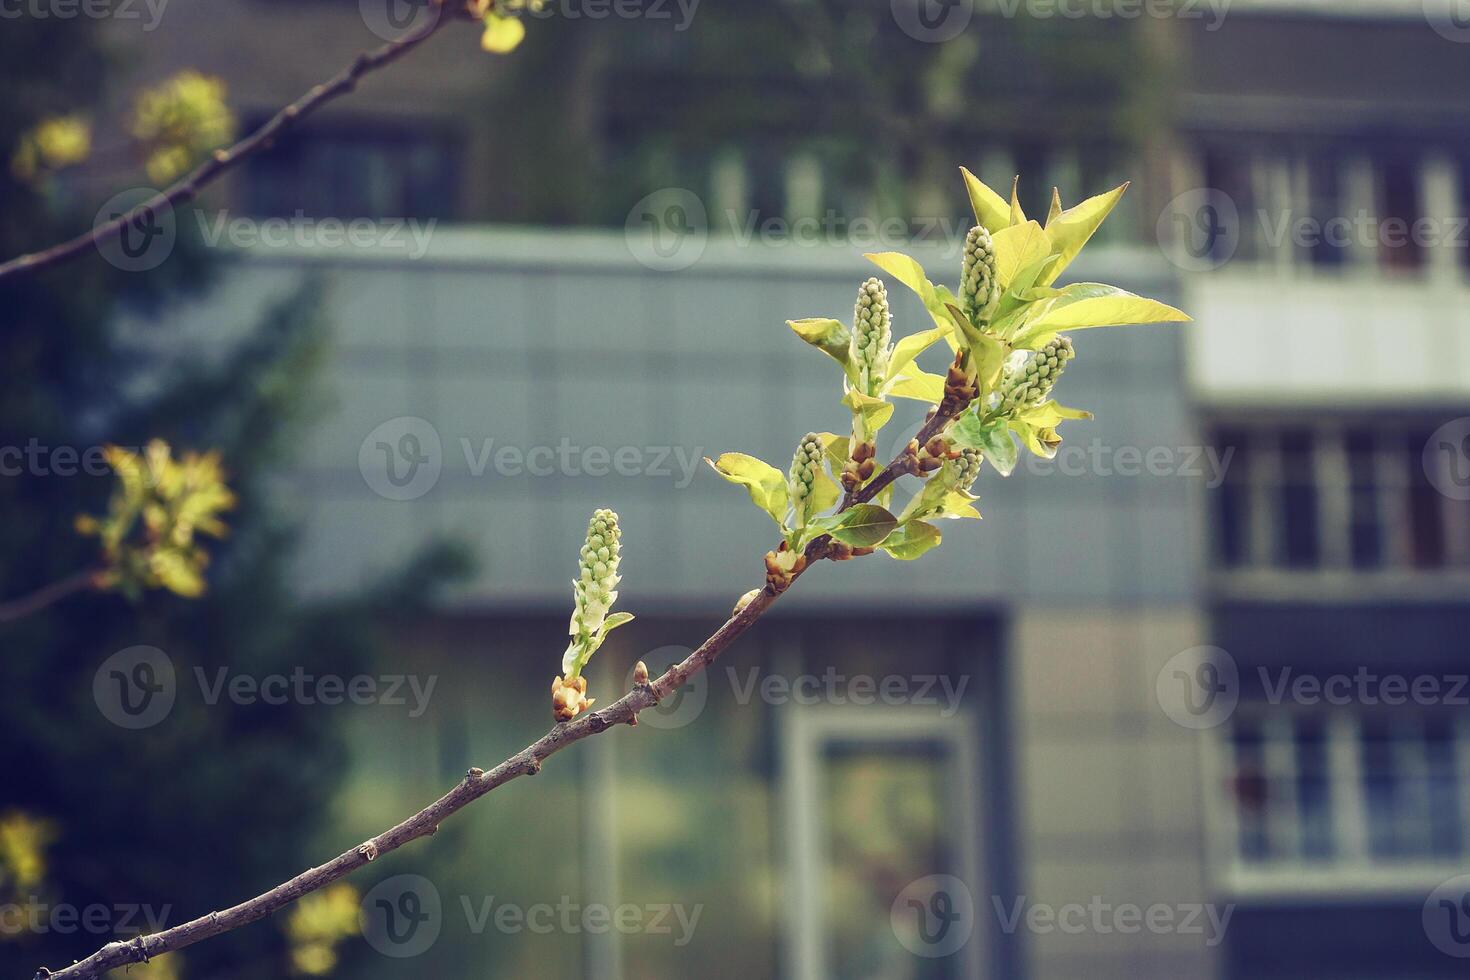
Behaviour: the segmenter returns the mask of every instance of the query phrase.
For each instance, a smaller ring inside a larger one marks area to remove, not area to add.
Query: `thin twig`
[[[544,760],[567,746],[618,725],[634,723],[638,713],[659,703],[710,664],[780,597],[767,587],[723,624],[691,654],[650,683],[640,685],[611,704],[555,726],[536,741],[489,770],[472,769],[454,789],[404,821],[322,865],[310,869],[245,902],[150,935],[108,944],[84,959],[53,973],[42,967],[35,979],[78,980],[97,977],[111,968],[147,960],[256,921],[341,878],[369,862],[412,841],[435,833],[441,822],[480,797],[517,777],[539,773]],[[907,448],[838,510],[865,502],[911,469]],[[940,410],[925,423],[919,434],[922,442],[943,430],[958,413]],[[809,562],[827,556],[830,539],[824,535],[810,542],[804,552]],[[805,569],[796,569],[791,576],[793,582]]]
[[[95,587],[97,570],[88,569],[54,582],[20,598],[0,603],[0,623],[8,623],[24,618],[42,610],[68,596]]]
[[[432,0],[430,17],[410,34],[372,50],[361,52],[335,76],[316,86],[277,113],[268,121],[232,146],[215,150],[206,161],[166,189],[156,193],[122,214],[71,239],[41,251],[26,254],[0,264],[0,281],[10,276],[39,270],[69,260],[118,236],[128,224],[165,209],[194,200],[201,189],[250,156],[271,146],[280,135],[295,123],[342,95],[352,91],[362,76],[391,63],[426,40],[454,18],[445,7],[446,0]]]

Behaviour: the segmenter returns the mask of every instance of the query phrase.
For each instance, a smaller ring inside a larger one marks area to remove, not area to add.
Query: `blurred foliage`
[[[286,929],[291,945],[291,964],[296,972],[316,976],[330,974],[338,963],[337,947],[343,940],[359,934],[359,896],[355,887],[345,882],[338,882],[322,890],[303,896],[292,908],[288,916]]]
[[[142,91],[137,97],[132,124],[132,135],[143,144],[146,156],[145,169],[150,179],[161,186],[183,175],[209,151],[231,141],[235,130],[235,119],[225,100],[225,85],[220,79],[192,71],[183,71],[154,87]]]
[[[12,810],[0,815],[0,895],[9,895],[15,898],[22,898],[27,890],[35,888],[42,881],[45,871],[45,848],[55,839],[56,831],[52,822],[37,819],[22,811]]]
[[[185,975],[182,970],[183,954],[174,951],[152,959],[145,963],[116,968],[107,973],[109,980],[180,980]]]
[[[210,265],[181,220],[179,242],[167,263],[146,274],[120,272],[93,254],[38,274],[0,281],[0,447],[143,446],[156,437],[175,447],[218,449],[236,499],[229,539],[213,549],[207,596],[190,601],[163,590],[146,593],[135,606],[115,593],[86,593],[5,628],[0,639],[0,812],[16,811],[54,832],[34,895],[49,906],[134,903],[164,912],[168,926],[255,894],[313,863],[345,769],[344,710],[308,704],[205,702],[195,676],[225,670],[258,678],[302,670],[348,677],[370,672],[397,624],[421,615],[433,587],[463,568],[463,559],[447,549],[429,549],[381,584],[330,602],[305,603],[296,597],[287,565],[300,528],[281,514],[270,493],[295,437],[294,420],[325,341],[313,290],[286,299],[218,361],[171,355],[168,343],[124,343],[113,316],[124,304],[147,331],[152,309],[210,281]],[[0,152],[8,159],[41,119],[97,108],[109,68],[92,19],[20,18],[0,32]],[[103,512],[116,478],[34,471],[0,477],[0,595],[22,595],[95,564],[97,544],[72,529],[76,514]],[[156,646],[173,660],[178,699],[162,723],[137,731],[122,730],[103,717],[92,691],[98,668],[113,652],[138,644]],[[91,224],[101,194],[60,181],[39,190],[15,180],[7,168],[0,175],[0,254],[11,256],[46,246]],[[127,976],[278,977],[289,969],[291,949],[284,916],[191,948],[181,967],[174,956],[133,970]],[[40,930],[0,944],[0,974],[22,976],[84,956],[114,937],[81,930]],[[364,945],[347,943],[337,949],[346,971]],[[199,486],[215,464],[193,456]]]
[[[30,182],[36,180],[46,172],[56,170],[85,160],[91,150],[91,125],[85,118],[76,114],[45,118],[22,137],[12,157],[12,173],[18,180]]]
[[[186,453],[175,461],[166,442],[154,438],[141,454],[115,446],[104,446],[103,455],[119,479],[104,516],[80,515],[76,524],[78,532],[100,538],[105,566],[96,579],[100,588],[116,589],[135,601],[145,589],[164,588],[184,597],[197,597],[205,591],[204,571],[210,556],[195,538],[195,531],[220,539],[228,532],[218,514],[233,507],[236,499],[225,484],[219,453]]]

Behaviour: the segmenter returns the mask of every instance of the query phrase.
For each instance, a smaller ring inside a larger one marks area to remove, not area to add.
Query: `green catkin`
[[[965,242],[959,298],[962,312],[974,323],[978,324],[988,318],[998,298],[998,284],[995,271],[995,251],[990,233],[983,226],[977,225],[970,229]]]
[[[886,289],[881,281],[875,277],[867,279],[860,287],[855,307],[850,353],[853,364],[857,366],[861,390],[864,394],[876,396],[886,378],[891,352],[891,314]]]
[[[620,532],[618,515],[610,509],[597,509],[590,520],[585,542],[580,554],[578,577],[574,584],[574,606],[569,633],[575,637],[585,637],[597,632],[617,597],[616,587],[620,580],[618,573],[620,558]]]
[[[806,433],[794,455],[788,477],[788,489],[799,525],[804,525],[809,515],[811,500],[817,477],[821,470],[824,452],[820,438],[814,433]]]
[[[1075,355],[1071,340],[1063,336],[1058,336],[1049,342],[1027,359],[1024,365],[1006,375],[1001,386],[1000,410],[1007,414],[1017,409],[1034,406],[1045,400],[1068,363]]]

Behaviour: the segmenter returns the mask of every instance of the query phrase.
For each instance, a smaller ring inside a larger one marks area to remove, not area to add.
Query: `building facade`
[[[1182,305],[1195,325],[1085,334],[1058,394],[1098,418],[1071,426],[1060,458],[981,479],[981,523],[945,529],[945,545],[911,566],[878,557],[817,569],[687,694],[481,807],[418,863],[442,899],[445,937],[415,960],[374,962],[375,974],[641,976],[825,976],[1144,977],[1453,976],[1470,945],[1470,908],[1449,883],[1470,870],[1470,713],[1456,679],[1470,671],[1460,640],[1470,613],[1470,296],[1468,47],[1417,4],[1237,4],[1217,24],[1183,17],[1139,27],[1172,82],[1148,135],[1099,147],[1056,124],[950,130],[955,153],[990,177],[1024,167],[1075,198],[1117,172],[1139,175],[1120,229],[1071,271]],[[681,119],[710,73],[677,55],[677,37],[652,39],[641,73],[579,33],[566,60],[586,86],[567,127],[596,146],[619,191],[545,211],[547,222],[622,223],[612,230],[485,227],[478,220],[535,211],[538,193],[494,174],[501,142],[477,103],[514,104],[514,72],[454,47],[365,91],[229,185],[214,203],[244,214],[436,219],[419,250],[250,247],[233,256],[207,329],[182,311],[154,335],[205,354],[243,330],[271,300],[319,283],[331,336],[320,411],[287,488],[302,521],[299,588],[330,595],[441,535],[472,547],[480,569],[437,616],[404,636],[403,662],[441,679],[424,717],[363,719],[344,826],[367,831],[539,734],[563,636],[574,550],[593,507],[617,508],[626,529],[621,606],[640,615],[593,664],[593,694],[611,699],[638,658],[658,669],[706,636],[760,577],[766,519],[699,461],[729,450],[783,465],[804,432],[845,426],[837,378],[783,326],[790,317],[844,314],[867,271],[853,214],[882,214],[886,188],[771,130],[739,147],[674,148],[653,164],[623,152],[658,140],[652,104]],[[365,37],[351,5],[181,4],[178,24],[148,48],[150,72],[189,62],[220,66],[243,103],[264,112],[316,79],[291,50],[350,53]],[[568,895],[583,903],[670,905],[698,922],[673,931],[476,931],[484,899],[552,905]],[[898,156],[899,187],[941,190],[915,252],[937,279],[958,277],[959,183],[929,181],[929,160]],[[796,221],[832,211],[839,231],[803,240]],[[917,330],[925,314],[901,300],[898,329]],[[895,448],[918,421],[901,413],[889,428]],[[800,104],[800,88],[754,97]]]

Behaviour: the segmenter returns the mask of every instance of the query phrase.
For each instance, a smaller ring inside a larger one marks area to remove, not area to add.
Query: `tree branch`
[[[151,213],[193,200],[204,187],[252,155],[271,146],[278,137],[295,123],[342,95],[352,91],[361,77],[393,62],[426,40],[454,18],[445,5],[451,0],[431,0],[432,16],[410,34],[372,50],[361,52],[342,70],[279,111],[268,121],[232,146],[215,150],[205,162],[163,191],[157,192],[128,211],[71,239],[41,251],[26,254],[0,264],[0,279],[49,267],[76,257],[118,236],[125,226]]]
[[[544,760],[567,746],[621,724],[635,724],[637,714],[659,703],[710,664],[780,597],[768,587],[733,615],[696,650],[649,683],[639,685],[613,703],[554,726],[548,733],[488,771],[473,768],[453,790],[393,827],[320,866],[314,867],[243,903],[147,936],[108,944],[86,958],[54,973],[42,967],[35,979],[78,980],[97,977],[112,968],[149,959],[254,922],[343,877],[381,855],[436,832],[442,821],[513,778],[538,773]],[[881,472],[844,502],[838,512],[868,500],[911,469],[911,455],[906,448]],[[925,423],[920,432],[921,443],[942,431],[966,405],[953,408],[947,404],[938,409]],[[809,543],[804,552],[809,562],[828,556],[829,537],[823,535]],[[805,569],[797,569],[790,575],[793,582]]]
[[[20,598],[0,603],[0,623],[9,623],[26,617],[42,610],[60,600],[76,593],[95,587],[98,570],[88,569],[52,583]]]

